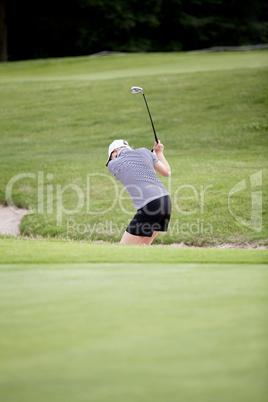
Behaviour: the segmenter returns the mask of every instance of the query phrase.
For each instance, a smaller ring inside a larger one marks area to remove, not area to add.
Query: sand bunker
[[[29,211],[25,209],[21,209],[10,206],[6,206],[0,205],[0,234],[7,234],[17,236],[20,234],[19,226],[22,219],[24,215],[25,215],[30,212]]]

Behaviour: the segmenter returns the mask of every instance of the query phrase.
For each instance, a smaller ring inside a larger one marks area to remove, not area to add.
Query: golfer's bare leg
[[[131,235],[130,233],[126,232],[125,232],[122,237],[120,244],[124,244],[135,245],[141,244],[141,240],[142,238],[141,236]]]
[[[150,245],[154,239],[158,232],[156,231],[155,230],[152,236],[153,237],[148,237],[132,235],[127,232],[125,232],[120,242],[120,244],[137,245]]]
[[[156,236],[158,232],[159,231],[154,231],[152,236],[150,237],[142,237],[142,241],[141,244],[147,245],[151,245],[151,244]]]

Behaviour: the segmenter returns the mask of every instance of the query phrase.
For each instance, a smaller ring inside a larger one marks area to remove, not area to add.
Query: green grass
[[[212,401],[263,402],[267,400],[267,316],[268,250],[192,248],[122,246],[50,239],[20,239],[5,236],[0,239],[0,302],[1,308],[0,331],[0,377],[1,399],[8,402],[60,401],[133,402],[199,401],[204,402]]]
[[[250,68],[254,69],[267,67],[267,51],[257,51],[249,52],[200,53],[166,53],[128,54],[112,56],[104,56],[99,58],[83,57],[52,59],[6,63],[1,65],[1,73],[3,81],[27,81],[74,80],[95,80],[120,78],[156,75],[162,74],[193,73],[202,71],[229,70],[245,68]]]
[[[4,238],[0,239],[0,254],[2,263],[28,263],[33,264],[46,263],[50,264],[57,263],[106,263],[110,262],[119,263],[142,263],[146,264],[151,262],[160,263],[235,263],[261,264],[268,262],[268,250],[250,249],[231,249],[199,248],[162,247],[162,246],[149,247],[143,246],[124,246],[117,244],[97,244],[86,242],[68,241],[48,239],[47,240],[33,239],[26,239]]]
[[[161,259],[158,250],[168,255],[162,247],[141,248],[131,247],[107,246],[73,242],[1,239],[4,262],[0,266],[0,297],[1,309],[0,332],[0,375],[1,399],[10,402],[55,401],[140,402],[193,401],[207,402],[211,401],[264,402],[267,398],[267,266],[256,262],[265,262],[266,250],[226,250],[205,249],[194,249],[187,256],[186,249],[170,250],[174,262],[160,263]],[[198,252],[201,263],[177,263],[183,260],[196,261]],[[92,261],[98,255],[99,263],[80,262],[85,260]],[[133,259],[124,263],[124,253]],[[255,255],[253,264],[245,262],[252,261],[251,256]],[[63,253],[71,261],[66,263]],[[139,263],[142,256],[147,263]],[[147,254],[148,250],[153,250],[155,254]],[[22,262],[17,262],[20,253]],[[222,262],[213,264],[214,259]]]
[[[130,86],[138,85],[144,88],[158,135],[165,145],[165,154],[172,168],[172,180],[162,179],[170,191],[173,204],[173,210],[169,233],[156,237],[158,243],[182,242],[197,245],[227,243],[244,244],[267,244],[268,221],[267,216],[267,77],[268,51],[251,52],[233,52],[201,54],[186,53],[121,55],[97,58],[88,57],[5,63],[0,64],[1,171],[0,176],[0,202],[7,202],[6,187],[11,178],[22,173],[30,173],[35,178],[24,177],[14,184],[12,194],[15,205],[31,208],[34,213],[23,218],[21,228],[23,235],[93,240],[118,241],[135,211],[127,193],[122,193],[120,184],[114,185],[105,165],[108,145],[114,138],[126,138],[134,148],[145,146],[151,150],[153,135],[143,98],[130,94]],[[261,185],[251,191],[262,191],[262,205],[256,201],[254,206],[259,205],[257,215],[251,216],[252,208],[250,176],[258,172],[262,174]],[[247,188],[235,194],[230,202],[231,215],[228,205],[228,196],[231,189],[244,179]],[[73,212],[78,204],[77,193],[70,188],[61,193],[65,185],[76,185],[85,204]],[[72,212],[61,215],[62,207]]]

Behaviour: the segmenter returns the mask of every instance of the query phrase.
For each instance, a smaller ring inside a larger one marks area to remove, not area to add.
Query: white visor
[[[110,160],[111,156],[111,155],[114,150],[115,149],[125,146],[129,146],[128,142],[124,140],[120,139],[121,140],[116,140],[111,143],[108,150],[108,159],[106,165],[107,166]]]

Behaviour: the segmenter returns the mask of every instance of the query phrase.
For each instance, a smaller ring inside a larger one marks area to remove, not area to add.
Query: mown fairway
[[[173,209],[170,231],[165,235],[159,235],[155,242],[169,243],[178,242],[200,245],[206,243],[215,244],[225,242],[267,244],[267,77],[268,51],[249,52],[197,54],[188,53],[116,55],[97,58],[84,57],[80,58],[7,63],[0,66],[0,96],[1,141],[0,202],[11,201],[6,192],[7,185],[14,176],[22,174],[13,185],[11,194],[15,205],[31,208],[34,213],[24,218],[21,227],[23,234],[93,240],[118,241],[135,211],[127,193],[121,191],[120,184],[112,182],[105,166],[108,145],[114,138],[126,138],[133,147],[152,147],[153,135],[144,102],[140,95],[132,96],[130,86],[137,85],[144,88],[159,138],[165,145],[165,153],[172,168],[172,180],[163,179],[171,194]],[[230,196],[232,188],[240,183],[239,191]]]
[[[57,241],[1,239],[0,290],[1,317],[0,324],[0,377],[1,399],[8,402],[61,401],[123,402],[210,401],[263,402],[267,400],[267,264],[267,250],[247,250],[183,249],[168,247],[128,247]]]

